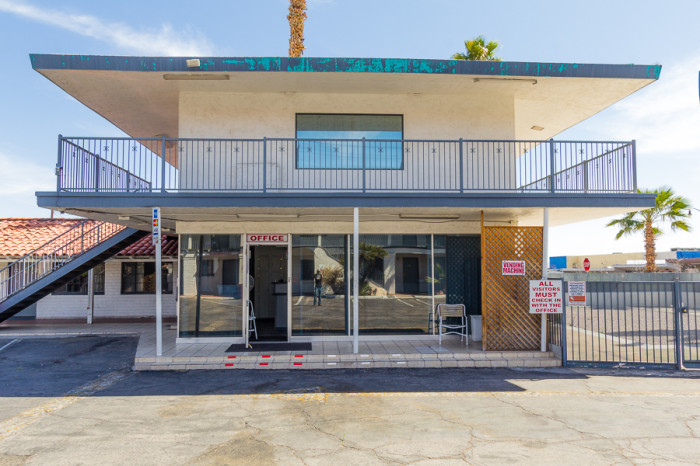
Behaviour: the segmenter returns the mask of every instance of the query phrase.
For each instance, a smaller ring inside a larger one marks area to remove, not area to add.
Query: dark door
[[[403,257],[403,287],[404,293],[419,293],[419,259],[414,257]]]
[[[467,315],[481,315],[481,241],[479,236],[446,236],[446,302],[452,304],[465,304]]]

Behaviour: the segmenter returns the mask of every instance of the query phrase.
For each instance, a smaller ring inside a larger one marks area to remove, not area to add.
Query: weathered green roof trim
[[[526,77],[565,77],[598,78],[658,79],[662,65],[549,63],[527,62],[446,60],[436,59],[363,58],[335,58],[307,57],[296,58],[280,57],[200,57],[201,68],[188,68],[185,61],[190,57],[142,57],[75,55],[29,54],[33,70],[89,70],[167,72],[192,72],[196,71],[215,72],[332,72],[470,75]]]

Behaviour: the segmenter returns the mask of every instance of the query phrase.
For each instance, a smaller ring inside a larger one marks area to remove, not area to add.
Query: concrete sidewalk
[[[176,343],[176,328],[171,323],[163,326],[163,356],[156,356],[155,323],[56,324],[24,323],[20,321],[10,321],[0,325],[0,338],[32,337],[43,336],[61,337],[84,335],[135,335],[139,337],[134,364],[134,370],[257,369],[364,369],[393,367],[397,368],[448,367],[476,368],[519,367],[557,367],[562,363],[552,352],[528,351],[482,351],[480,342],[472,342],[467,346],[455,336],[444,337],[442,345],[438,344],[437,337],[411,340],[394,340],[360,339],[359,354],[352,354],[352,341],[317,341],[312,343],[312,350],[264,352],[225,352],[231,343]]]

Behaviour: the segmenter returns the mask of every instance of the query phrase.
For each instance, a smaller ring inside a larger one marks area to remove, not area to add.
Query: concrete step
[[[481,352],[474,353],[424,354],[413,353],[408,354],[338,355],[321,355],[317,354],[299,355],[236,355],[205,357],[136,357],[134,370],[178,370],[211,369],[332,369],[394,367],[430,367],[435,368],[462,367],[483,368],[506,367],[556,367],[562,364],[552,353],[522,352],[487,353]]]

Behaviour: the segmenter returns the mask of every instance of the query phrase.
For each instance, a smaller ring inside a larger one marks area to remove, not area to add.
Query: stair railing
[[[91,220],[84,220],[63,233],[47,242],[15,261],[0,270],[0,301],[4,300],[51,273],[125,228],[125,226]]]

